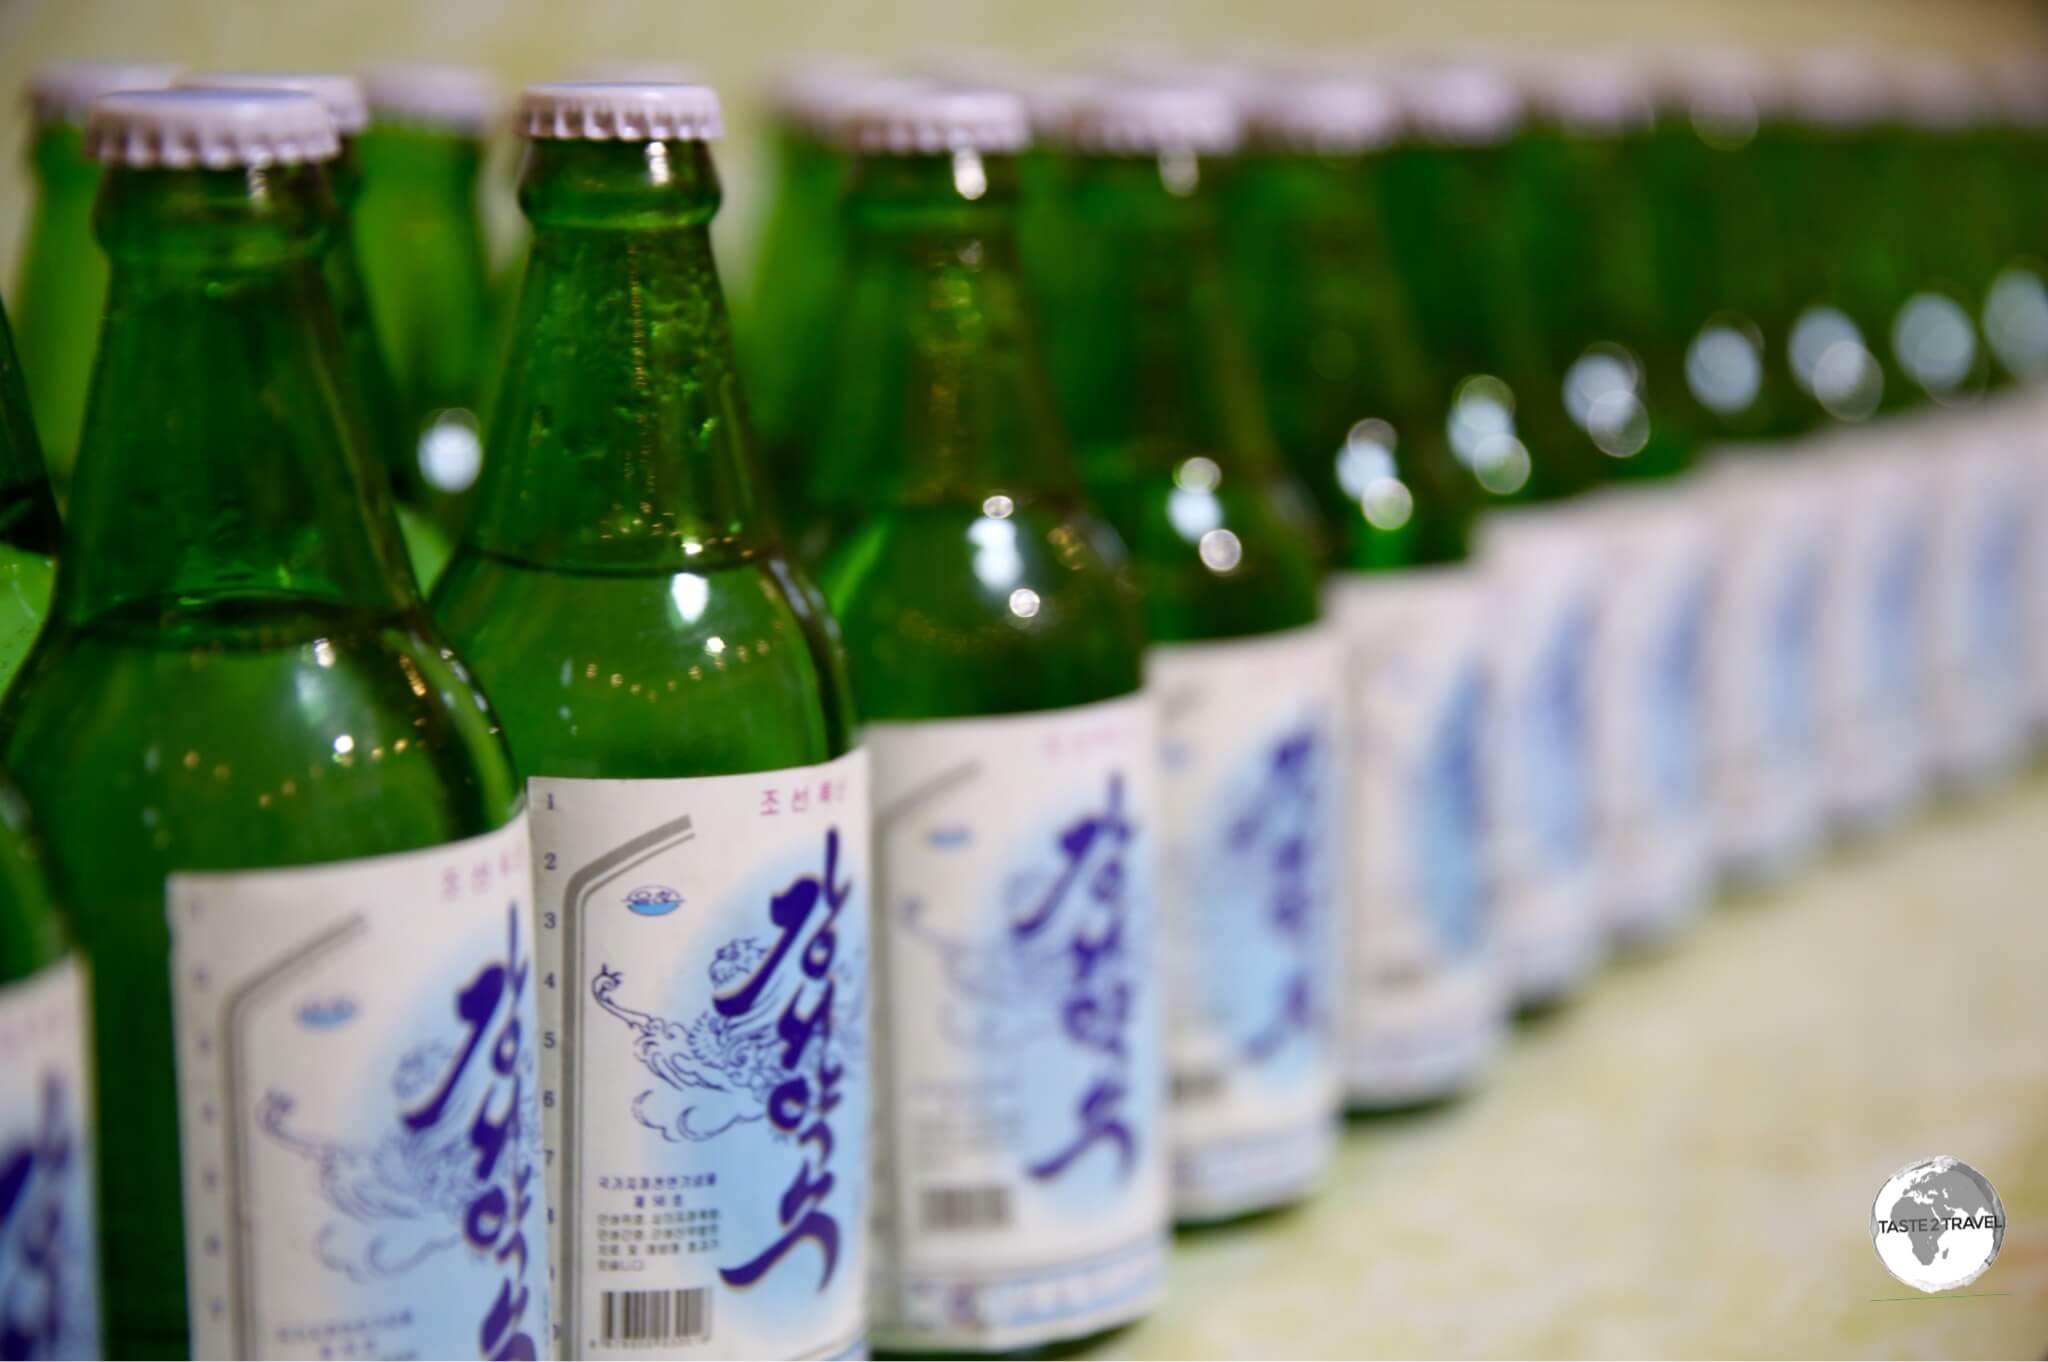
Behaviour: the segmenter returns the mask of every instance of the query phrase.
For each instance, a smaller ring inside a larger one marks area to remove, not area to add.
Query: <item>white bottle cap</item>
[[[884,155],[935,155],[961,151],[995,154],[1016,153],[1030,144],[1030,124],[1024,103],[1014,94],[993,90],[948,89],[932,86],[914,86],[882,93],[873,93],[843,119],[838,133],[845,144],[861,153]]]
[[[485,69],[458,65],[386,63],[365,68],[362,79],[374,120],[470,136],[483,135],[500,117],[504,107],[503,93],[497,79]]]
[[[1793,58],[1788,69],[1787,98],[1792,114],[1806,122],[1843,131],[1869,127],[1883,122],[1892,111],[1892,93],[1882,65],[1873,53],[1847,48],[1826,48],[1802,53]]]
[[[1751,50],[1739,47],[1712,46],[1662,49],[1647,57],[1646,68],[1658,104],[1684,112],[1697,124],[1753,130],[1761,115],[1783,108],[1785,89],[1784,74]]]
[[[369,116],[367,99],[361,82],[354,76],[335,73],[251,72],[207,72],[183,74],[177,81],[179,87],[230,90],[276,89],[302,92],[318,98],[333,118],[337,132],[344,137],[354,137],[367,126]]]
[[[1236,149],[1242,137],[1242,122],[1231,98],[1219,89],[1186,86],[1121,84],[1100,86],[1077,96],[1065,119],[1062,140],[1074,150],[1115,155],[1155,155],[1166,153],[1226,154]]]
[[[1602,137],[1619,136],[1648,127],[1653,118],[1653,85],[1644,65],[1622,53],[1585,51],[1538,59],[1525,70],[1524,91],[1534,109],[1571,133]]]
[[[724,135],[719,97],[711,88],[701,85],[606,82],[563,82],[528,86],[522,95],[518,118],[520,132],[531,138],[547,140],[636,141],[712,141]]]
[[[44,124],[61,122],[84,123],[95,100],[118,91],[163,89],[174,83],[181,69],[170,64],[94,62],[61,62],[39,68],[28,83],[27,96],[37,122]]]
[[[1917,127],[1942,131],[1954,131],[1988,122],[1993,112],[1992,99],[1969,64],[1960,57],[1928,50],[1896,55],[1891,64],[1895,104],[1904,121]]]
[[[1505,142],[1526,114],[1522,96],[1504,66],[1490,62],[1459,61],[1408,72],[1397,82],[1407,122],[1428,140],[1454,145],[1477,146]]]
[[[94,103],[86,128],[87,153],[104,163],[141,168],[225,170],[326,161],[339,154],[339,141],[332,116],[316,97],[299,92],[269,89],[257,90],[172,89],[110,94]]]
[[[1267,146],[1329,154],[1368,152],[1394,142],[1402,127],[1400,98],[1386,81],[1364,76],[1354,77],[1326,76],[1270,81],[1245,101],[1247,129],[1253,141]]]
[[[2039,128],[2048,125],[2048,52],[2019,50],[1998,54],[1990,59],[1986,73],[2000,112],[2007,121],[2018,126]]]

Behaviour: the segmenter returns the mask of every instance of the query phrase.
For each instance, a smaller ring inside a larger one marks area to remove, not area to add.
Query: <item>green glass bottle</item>
[[[2008,426],[1984,399],[1993,375],[1993,349],[1978,332],[1974,305],[1998,272],[1994,183],[1980,180],[1972,152],[1992,110],[1979,76],[1961,58],[1930,52],[1897,55],[1887,65],[1895,113],[1886,147],[1895,199],[1910,206],[1885,223],[1910,271],[1910,293],[1897,303],[1889,334],[1896,364],[1915,384],[1926,409],[1900,436],[1916,444],[1921,509],[1933,526],[1928,579],[1931,627],[1928,753],[1934,779],[1951,790],[1981,791],[2013,775],[2030,750],[2029,572],[2037,554],[2040,474],[2029,448],[2031,437]],[[1926,477],[1929,459],[1941,460],[1939,477]]]
[[[62,63],[39,69],[27,89],[34,120],[30,156],[37,198],[24,245],[14,302],[26,377],[45,456],[59,493],[67,489],[84,411],[106,291],[107,266],[92,237],[92,209],[100,172],[83,148],[83,125],[93,100],[118,90],[163,88],[178,76],[177,68],[158,64]]]
[[[755,402],[770,493],[787,517],[807,555],[823,543],[804,500],[808,468],[819,434],[819,412],[837,358],[835,305],[848,252],[839,207],[850,159],[836,137],[838,124],[867,101],[921,84],[915,80],[880,76],[861,65],[832,62],[803,65],[784,73],[771,92],[775,165],[768,217],[753,270],[751,304],[740,333],[744,365]]]
[[[356,210],[364,185],[357,145],[368,122],[368,107],[361,84],[352,76],[324,73],[198,72],[181,77],[179,85],[196,88],[296,90],[319,98],[332,117],[341,140],[341,153],[328,167],[328,178],[342,214],[343,228],[335,233],[324,261],[324,272],[340,333],[347,371],[373,447],[389,474],[401,529],[414,573],[420,584],[431,585],[445,565],[451,548],[447,535],[425,512],[428,497],[413,450],[414,441],[401,409],[398,392],[372,316],[362,271]]]
[[[1637,944],[1667,940],[1702,911],[1713,884],[1713,829],[1706,769],[1706,634],[1714,568],[1711,507],[1687,476],[1693,465],[1702,425],[1686,391],[1682,356],[1695,316],[1670,307],[1657,257],[1649,191],[1653,105],[1650,83],[1639,63],[1616,55],[1581,52],[1549,58],[1523,73],[1532,116],[1510,148],[1512,219],[1537,226],[1522,237],[1548,336],[1546,369],[1575,435],[1596,450],[1598,487],[1574,511],[1576,533],[1602,561],[1587,687],[1598,888],[1605,919],[1618,939]]]
[[[88,1065],[86,972],[60,913],[43,852],[22,799],[12,783],[0,778],[0,1280],[8,1283],[0,1328],[9,1358],[101,1358],[100,1290],[96,1265],[91,1070]]]
[[[1446,445],[1444,417],[1450,398],[1415,345],[1409,300],[1391,254],[1380,190],[1386,150],[1401,133],[1399,100],[1382,80],[1276,80],[1249,105],[1253,148],[1231,185],[1228,219],[1232,250],[1276,430],[1288,459],[1321,504],[1338,559],[1325,599],[1345,643],[1345,882],[1343,1083],[1350,1105],[1381,1109],[1446,1098],[1474,1084],[1503,1041],[1508,998],[1491,943],[1480,760],[1486,721],[1484,619],[1488,584],[1468,555],[1479,486]]]
[[[1981,327],[2008,377],[2032,388],[2048,371],[2048,231],[2041,224],[2048,193],[2038,185],[2048,154],[2048,63],[2036,52],[2014,52],[1992,58],[1983,74],[1995,97],[1994,116],[1977,140],[1975,161],[1980,189],[2004,200],[1996,216],[2001,225],[1999,270],[1979,302]]]
[[[62,531],[4,309],[0,309],[0,685],[10,682],[29,651],[47,614]]]
[[[1411,290],[1418,333],[1449,397],[1444,419],[1452,451],[1472,469],[1491,498],[1477,526],[1477,553],[1490,580],[1489,709],[1484,794],[1497,894],[1497,943],[1513,996],[1525,1006],[1560,1001],[1594,970],[1606,948],[1595,848],[1589,698],[1599,579],[1590,545],[1575,527],[1573,496],[1593,484],[1601,455],[1567,416],[1561,376],[1550,373],[1540,300],[1521,244],[1529,229],[1509,196],[1510,144],[1529,116],[1520,89],[1501,67],[1467,63],[1414,71],[1399,86],[1411,135],[1387,152],[1381,192],[1395,258]]]
[[[1909,293],[1906,265],[1886,227],[1894,210],[1883,165],[1891,141],[1890,94],[1873,57],[1841,48],[1802,53],[1789,64],[1782,103],[1765,111],[1753,146],[1765,192],[1778,202],[1787,266],[1781,363],[1789,364],[1792,380],[1814,405],[1808,428],[1830,420],[1854,423],[1911,405],[1918,390],[1898,367],[1888,338],[1892,311]]]
[[[30,799],[60,813],[45,825],[53,867],[78,904],[77,934],[93,969],[100,1148],[101,1240],[109,1280],[108,1347],[114,1356],[258,1355],[295,1350],[295,1337],[347,1337],[347,1351],[535,1356],[547,1343],[529,865],[521,794],[489,705],[433,630],[406,566],[381,473],[351,403],[321,263],[340,218],[322,167],[340,150],[330,116],[314,97],[291,92],[176,90],[106,97],[96,106],[87,141],[108,168],[96,222],[113,267],[107,317],[49,625],[0,709],[0,755]]]
[[[909,92],[850,119],[849,258],[840,306],[838,377],[824,410],[809,501],[838,531],[820,582],[847,635],[853,686],[875,777],[879,978],[884,979],[873,1333],[879,1346],[926,1351],[1008,1351],[1109,1329],[1151,1309],[1162,1285],[1168,1209],[1155,855],[1159,830],[1153,709],[1141,688],[1144,631],[1116,535],[1084,506],[1051,405],[1016,260],[1017,152],[1029,135],[1024,107],[1008,94]]]
[[[1763,187],[1751,147],[1773,81],[1761,61],[1739,50],[1711,48],[1670,53],[1653,66],[1655,117],[1639,159],[1650,215],[1659,287],[1671,324],[1684,335],[1683,371],[1697,429],[1704,440],[1738,440],[1790,435],[1805,421],[1805,397],[1789,390],[1789,373],[1769,361],[1777,343],[1778,311],[1789,290],[1783,279],[1789,224],[1780,221],[1779,204]]]
[[[417,506],[450,539],[458,532],[478,476],[482,452],[481,415],[490,370],[498,360],[478,188],[488,132],[499,112],[498,88],[489,73],[461,66],[390,65],[370,68],[363,77],[372,119],[358,142],[363,185],[353,215],[370,311],[396,383],[410,458],[397,487],[416,490]]]
[[[1160,905],[1167,940],[1173,1203],[1180,1221],[1213,1221],[1295,1200],[1311,1191],[1332,1154],[1337,1088],[1337,710],[1340,662],[1334,633],[1321,627],[1316,556],[1272,495],[1278,466],[1246,337],[1231,297],[1219,230],[1218,170],[1241,139],[1236,111],[1220,92],[1107,82],[1072,102],[1061,134],[1066,257],[1032,279],[1043,308],[1053,381],[1085,489],[1129,549],[1145,608],[1148,683],[1161,705],[1164,872]]]
[[[520,198],[533,230],[521,309],[477,503],[434,605],[449,635],[496,698],[530,797],[540,904],[544,1079],[564,1353],[595,1358],[705,1343],[745,1356],[838,1356],[863,1346],[866,1286],[868,851],[865,756],[857,751],[837,634],[785,553],[765,505],[709,236],[721,194],[707,143],[721,133],[718,97],[703,86],[593,82],[529,87],[519,117],[529,139]],[[640,1210],[641,1188],[613,1177],[626,1167],[694,1189],[680,1202],[720,1225],[715,1251],[672,1256],[634,1248],[633,1277],[614,1276],[611,1224]],[[688,1037],[725,1036],[720,1050]]]

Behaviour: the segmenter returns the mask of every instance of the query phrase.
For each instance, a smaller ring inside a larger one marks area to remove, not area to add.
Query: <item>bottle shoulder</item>
[[[1090,487],[1125,543],[1143,598],[1148,634],[1153,642],[1188,641],[1264,633],[1314,622],[1320,612],[1315,548],[1282,513],[1267,482],[1238,467],[1222,473],[1216,461],[1175,460],[1175,472],[1134,473],[1122,480]]]
[[[151,625],[136,611],[84,627],[54,626],[38,645],[0,715],[0,752],[43,819],[61,868],[97,886],[110,875],[157,881],[172,870],[260,868],[377,855],[429,846],[490,831],[514,815],[519,798],[510,758],[487,702],[463,667],[416,614],[322,607],[302,601],[195,616],[160,610]]]
[[[1106,524],[1072,502],[1047,500],[1007,503],[1000,517],[968,502],[876,508],[843,538],[821,566],[821,585],[846,634],[857,705],[863,719],[914,719],[1016,712],[1090,702],[1134,691],[1140,683],[1143,628],[1120,540]]]
[[[523,774],[607,778],[683,777],[775,769],[826,761],[847,750],[851,719],[835,629],[811,584],[775,554],[755,556],[698,571],[576,572],[546,569],[464,547],[433,594],[437,616],[492,696]]]

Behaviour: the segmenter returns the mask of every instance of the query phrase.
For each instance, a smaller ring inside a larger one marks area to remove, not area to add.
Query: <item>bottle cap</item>
[[[949,89],[932,86],[913,87],[872,94],[844,117],[838,132],[847,146],[866,154],[905,155],[933,155],[959,151],[999,154],[1018,152],[1030,144],[1030,127],[1026,107],[1015,94],[994,90]]]
[[[1846,48],[1826,48],[1803,53],[1792,59],[1787,78],[1787,101],[1792,112],[1806,122],[1843,131],[1867,127],[1883,122],[1892,111],[1893,97],[1883,68],[1872,53]]]
[[[702,85],[607,82],[563,82],[528,86],[521,97],[518,126],[527,137],[546,140],[711,141],[724,135],[719,97],[711,88]]]
[[[97,62],[61,62],[39,68],[27,85],[27,97],[37,123],[48,124],[61,122],[84,123],[95,100],[118,91],[163,89],[174,83],[181,69],[170,64]]]
[[[222,170],[324,161],[339,155],[339,142],[332,116],[315,96],[294,91],[264,90],[171,89],[145,92],[116,92],[94,103],[86,128],[87,153],[103,163],[142,168]]]
[[[1784,91],[1782,74],[1753,52],[1740,47],[1668,48],[1650,56],[1645,67],[1658,105],[1688,114],[1696,125],[1753,130],[1762,112],[1782,107]]]
[[[1569,132],[1590,136],[1612,137],[1647,128],[1654,116],[1653,84],[1642,64],[1619,52],[1581,52],[1541,59],[1528,67],[1523,87],[1531,107]]]
[[[363,72],[362,79],[374,120],[471,136],[483,135],[503,113],[503,94],[495,77],[484,69],[458,65],[390,63],[371,66]]]
[[[2048,126],[2048,52],[2022,50],[2003,53],[1991,58],[1986,74],[2001,114],[2009,123],[2029,127]]]
[[[1969,64],[1958,56],[1928,51],[1898,54],[1892,68],[1895,104],[1904,121],[1917,127],[1951,132],[1987,121],[1993,112],[1992,101]]]
[[[1226,154],[1234,150],[1241,140],[1242,124],[1236,108],[1227,94],[1214,88],[1134,84],[1104,85],[1080,94],[1069,108],[1061,139],[1075,150],[1115,155],[1154,155],[1164,153]]]
[[[1516,128],[1525,114],[1524,99],[1505,69],[1497,64],[1462,61],[1415,70],[1398,82],[1406,119],[1425,139],[1446,144],[1474,146],[1503,142]]]
[[[320,100],[332,118],[337,132],[344,137],[354,137],[367,126],[369,113],[364,88],[355,76],[335,73],[247,72],[207,72],[186,73],[176,81],[179,87],[230,90],[276,89],[309,94]]]
[[[1246,101],[1246,124],[1251,139],[1261,145],[1321,153],[1358,153],[1376,149],[1394,142],[1401,131],[1401,105],[1389,83],[1369,77],[1326,77],[1270,81]]]

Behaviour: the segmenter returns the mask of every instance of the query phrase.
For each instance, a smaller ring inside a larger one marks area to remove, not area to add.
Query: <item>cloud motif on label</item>
[[[317,1166],[321,1197],[342,1216],[323,1225],[315,1239],[322,1262],[359,1283],[374,1283],[404,1276],[424,1261],[461,1241],[463,1220],[470,1204],[490,1184],[476,1175],[476,1153],[467,1136],[475,1111],[469,1103],[449,1103],[440,1122],[415,1132],[400,1123],[371,1145],[358,1145],[303,1132],[292,1125],[297,1100],[281,1089],[270,1089],[257,1105],[258,1127],[274,1141]],[[448,1068],[456,1051],[444,1041],[433,1041],[407,1052],[391,1082],[401,1107],[419,1100]],[[530,1087],[523,1092],[518,1123],[521,1142],[537,1146],[541,1137],[538,1092]]]
[[[783,1043],[777,1028],[788,988],[767,989],[743,1015],[727,1017],[707,1005],[691,1022],[676,1021],[625,1006],[618,997],[626,975],[605,964],[590,985],[596,1004],[632,1029],[636,1057],[661,1084],[638,1093],[632,1107],[636,1121],[671,1142],[711,1140],[738,1125],[764,1120],[772,1091],[787,1076],[778,1058]],[[865,956],[850,954],[843,968],[835,971],[831,1057],[858,1066],[864,1044]],[[731,940],[717,951],[707,971],[715,992],[751,975],[768,955],[768,948],[752,936]]]
[[[626,907],[634,914],[649,917],[664,916],[673,912],[684,902],[683,897],[678,891],[666,886],[642,886],[629,892],[625,900]]]

